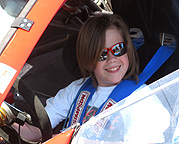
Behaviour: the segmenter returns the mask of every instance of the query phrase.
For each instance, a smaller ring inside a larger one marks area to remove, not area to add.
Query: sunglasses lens
[[[127,48],[125,43],[121,43],[116,45],[112,48],[112,50],[114,55],[117,56],[121,56],[125,54],[127,49],[125,48]]]
[[[107,59],[107,50],[103,49],[103,52],[99,59],[99,61],[103,61]]]
[[[107,48],[103,49],[103,52],[99,59],[99,61],[103,61],[107,59],[107,55],[109,52],[107,51],[111,51],[113,54],[113,55],[117,56],[121,56],[125,54],[127,51],[127,44],[122,42],[123,43],[118,43],[112,47],[111,48]]]

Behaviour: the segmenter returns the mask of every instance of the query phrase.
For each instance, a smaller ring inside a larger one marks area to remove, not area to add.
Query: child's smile
[[[114,67],[106,69],[106,71],[111,72],[117,72],[120,68],[120,66],[116,66],[118,67]]]

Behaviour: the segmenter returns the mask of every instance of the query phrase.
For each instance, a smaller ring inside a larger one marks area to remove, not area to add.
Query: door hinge
[[[26,18],[22,17],[17,17],[13,23],[12,22],[11,28],[20,28],[24,30],[29,31],[31,28],[34,22]]]

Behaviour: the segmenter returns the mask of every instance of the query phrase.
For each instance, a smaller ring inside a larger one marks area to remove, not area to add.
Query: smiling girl
[[[67,127],[77,123],[83,124],[92,117],[103,111],[123,99],[123,96],[120,92],[114,93],[118,88],[125,88],[128,92],[127,86],[122,87],[123,81],[132,81],[134,85],[138,85],[139,80],[138,76],[139,72],[139,62],[136,50],[130,38],[129,29],[123,20],[119,15],[112,14],[107,14],[89,18],[82,26],[78,35],[76,49],[77,59],[83,78],[74,81],[65,88],[60,90],[56,95],[56,96],[48,99],[47,104],[45,108],[51,122],[52,128],[55,128],[61,121],[69,119]],[[145,132],[141,131],[137,132],[136,131],[143,120],[149,126],[150,120],[153,119],[152,114],[160,115],[159,123],[151,124],[152,126],[160,125],[160,132],[157,131],[158,137],[156,138],[156,133],[149,131],[145,138],[152,138],[151,143],[156,142],[164,142],[163,133],[169,124],[168,113],[157,98],[152,97],[144,102],[129,110],[126,116],[126,119],[123,119],[127,129],[125,135],[121,141],[132,141],[141,136]],[[146,86],[144,83],[137,89],[131,92],[133,93]],[[162,115],[153,109],[157,108],[162,113]],[[165,119],[165,122],[161,123],[160,120]],[[146,116],[144,109],[148,112]],[[131,99],[136,99],[134,95]],[[153,107],[152,111],[150,110],[151,106]],[[141,128],[145,129],[145,125]],[[39,137],[36,133],[36,138]],[[23,135],[30,136],[25,134]]]
[[[54,128],[64,119],[69,117],[70,119],[68,123],[68,126],[72,125],[78,122],[83,123],[87,121],[90,117],[95,115],[100,112],[108,108],[120,100],[118,100],[118,96],[110,95],[113,90],[122,80],[129,79],[138,82],[139,64],[138,57],[136,51],[130,38],[129,31],[127,26],[120,16],[116,15],[107,15],[109,14],[90,18],[84,23],[79,33],[77,41],[77,46],[76,50],[78,63],[82,74],[83,78],[80,79],[73,82],[68,86],[64,89],[60,90],[55,97],[47,100],[46,110],[49,115],[50,120],[53,128]]]

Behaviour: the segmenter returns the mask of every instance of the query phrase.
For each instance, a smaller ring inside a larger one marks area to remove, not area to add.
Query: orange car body
[[[1,80],[0,87],[1,87],[0,94],[0,104],[3,102],[12,86],[20,71],[28,58],[39,39],[50,22],[58,10],[64,4],[65,0],[37,0],[27,15],[26,18],[34,22],[30,30],[28,31],[18,28],[15,33],[10,40],[3,51],[0,56],[0,82]]]

